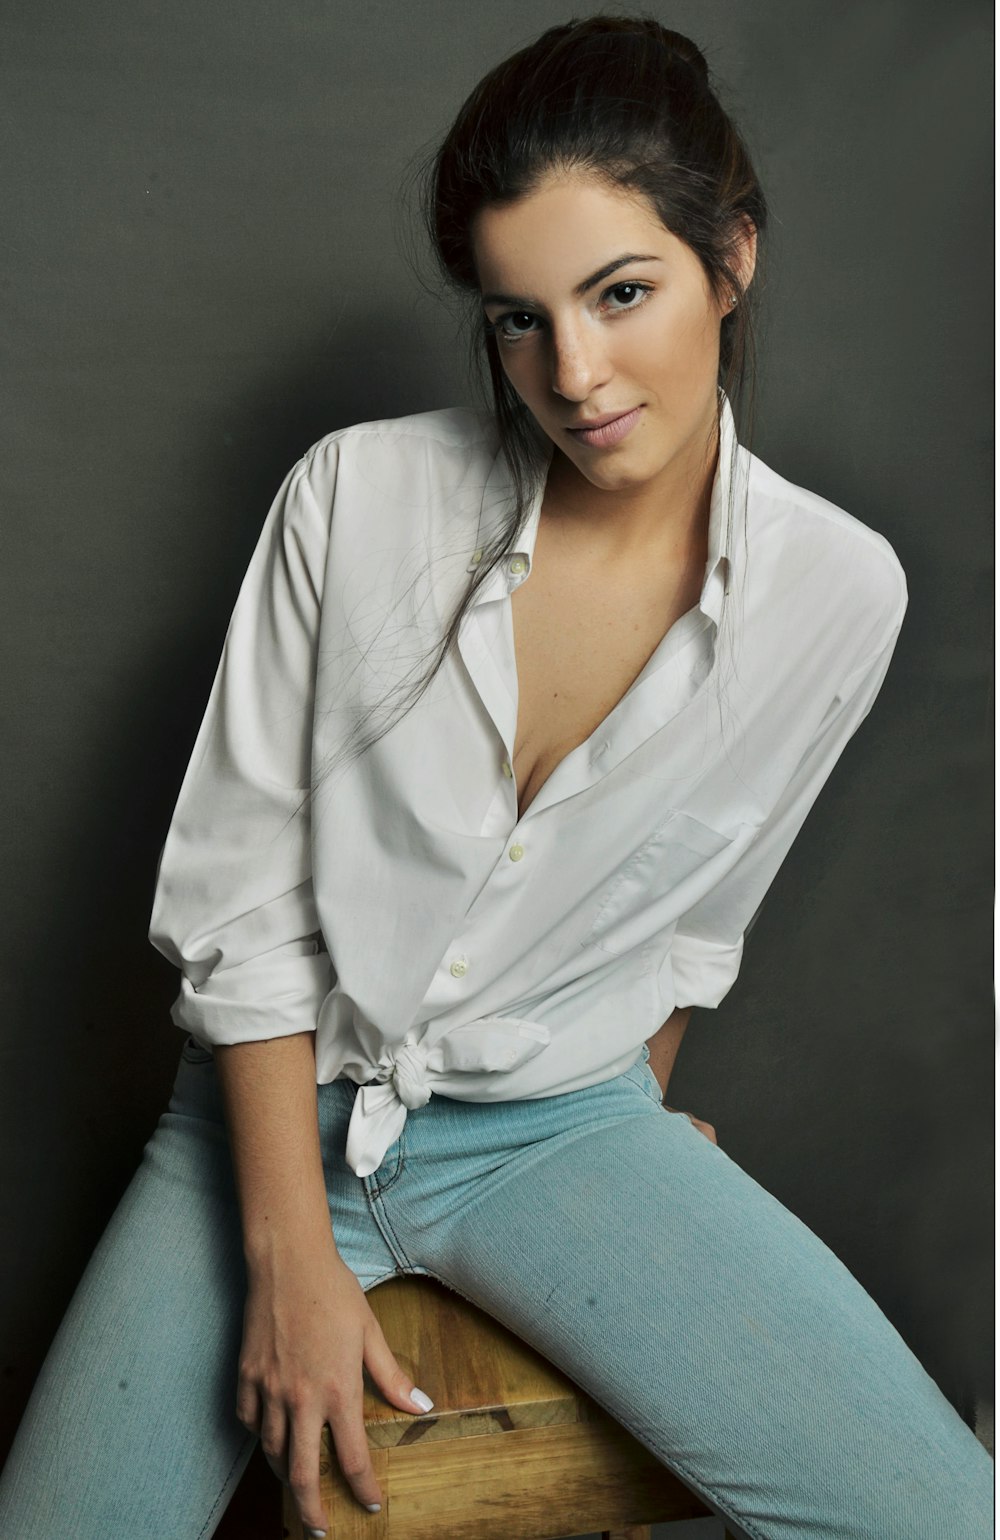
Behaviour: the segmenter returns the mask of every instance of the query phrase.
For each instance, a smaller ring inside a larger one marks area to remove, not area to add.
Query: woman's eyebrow
[[[579,297],[620,268],[634,262],[662,261],[662,259],[653,255],[626,253],[613,260],[575,286],[573,293]],[[499,304],[513,306],[538,307],[538,302],[528,297],[496,293],[488,293],[481,296],[483,304]]]

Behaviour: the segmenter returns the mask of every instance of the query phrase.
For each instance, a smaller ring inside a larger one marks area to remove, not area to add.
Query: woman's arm
[[[360,1503],[380,1500],[361,1416],[364,1364],[392,1406],[413,1413],[412,1384],[394,1360],[356,1278],[339,1255],[332,1232],[319,1137],[315,1053],[315,1022],[335,979],[334,960],[325,949],[312,881],[311,769],[319,642],[341,441],[336,434],[318,444],[290,470],[271,506],[233,610],[215,680],[162,851],[150,929],[151,940],[183,973],[172,1020],[213,1048],[223,1098],[242,1222],[248,1281],[235,1415],[256,1434],[275,1473],[288,1479],[304,1524],[320,1530],[324,1522],[318,1495],[321,1428],[328,1422],[341,1468]]]
[[[314,1033],[308,1032],[214,1048],[222,1093],[241,1215],[248,1282],[236,1407],[238,1420],[260,1436],[262,1449],[276,1475],[289,1483],[306,1529],[322,1531],[326,1522],[319,1492],[319,1455],[322,1427],[329,1423],[340,1467],[358,1500],[366,1506],[381,1502],[362,1417],[363,1364],[390,1403],[406,1412],[427,1410],[412,1402],[413,1383],[396,1362],[358,1281],[337,1252],[329,1211],[318,1126]]]
[[[692,1007],[676,1008],[671,1015],[648,1041],[649,1051],[649,1065],[660,1085],[663,1097],[667,1094],[668,1083],[681,1042],[689,1020]]]
[[[222,1091],[240,1205],[248,1281],[274,1274],[289,1258],[307,1251],[314,1261],[330,1261],[338,1256],[329,1214],[319,1138],[313,1033],[303,1032],[294,1035],[215,1047],[214,1054]]]
[[[689,1020],[692,1007],[677,1007],[667,1020],[648,1042],[649,1050],[649,1065],[660,1086],[664,1107],[671,1112],[679,1110],[668,1106],[664,1101],[670,1076],[678,1050]],[[690,1113],[685,1113],[694,1126],[714,1144],[718,1143],[714,1126]]]

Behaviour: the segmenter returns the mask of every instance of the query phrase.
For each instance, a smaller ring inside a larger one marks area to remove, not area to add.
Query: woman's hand
[[[411,1414],[429,1411],[432,1402],[413,1403],[413,1384],[398,1365],[357,1280],[336,1249],[319,1135],[314,1031],[217,1047],[215,1051],[239,1196],[248,1284],[239,1367],[236,1416],[247,1429],[259,1435],[267,1463],[290,1487],[306,1529],[322,1534],[326,1521],[320,1500],[319,1461],[322,1428],[330,1425],[337,1462],[358,1501],[367,1506],[381,1503],[363,1421],[363,1367],[392,1405]]]
[[[690,1120],[692,1124],[714,1144],[718,1145],[715,1128],[709,1123],[696,1117],[692,1114],[670,1106],[662,1100],[666,1093],[666,1085],[661,1071],[653,1067],[652,1054],[650,1060],[650,1065],[661,1091],[661,1099],[664,1109],[673,1113],[679,1112]]]
[[[338,1254],[297,1254],[279,1269],[251,1278],[246,1301],[237,1398],[238,1421],[260,1437],[263,1452],[274,1473],[290,1486],[306,1531],[324,1532],[327,1522],[320,1498],[319,1463],[322,1428],[329,1423],[339,1466],[358,1501],[368,1507],[382,1503],[363,1421],[363,1365],[392,1406],[417,1415],[428,1409],[412,1402],[413,1383],[399,1366],[358,1281]]]
[[[649,1066],[660,1088],[662,1106],[671,1113],[681,1110],[669,1106],[662,1100],[667,1093],[667,1086],[682,1039],[690,1018],[692,1007],[678,1007],[648,1041],[649,1057]],[[713,1125],[688,1113],[683,1113],[701,1133],[714,1144],[718,1143]]]
[[[688,1117],[692,1124],[714,1144],[718,1145],[715,1129],[713,1125],[686,1112],[682,1114]],[[682,1110],[668,1106],[664,1101],[663,1105],[665,1109],[671,1112],[677,1112]]]

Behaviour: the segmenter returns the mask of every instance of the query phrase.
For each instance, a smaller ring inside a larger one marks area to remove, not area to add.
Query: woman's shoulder
[[[404,554],[430,541],[463,550],[475,541],[481,505],[498,453],[498,438],[490,412],[455,406],[391,418],[366,420],[330,431],[305,451],[289,472],[278,500],[282,532],[310,551],[317,562],[331,560],[348,563],[360,578],[368,557],[380,563],[394,547]]]
[[[422,462],[428,468],[451,461],[467,464],[480,457],[491,464],[498,447],[498,437],[491,413],[487,410],[464,406],[449,406],[401,416],[367,420],[332,430],[312,445],[301,458],[306,468],[317,468],[326,464],[335,467],[343,456],[361,457],[383,467],[390,477],[395,467],[408,476],[412,475],[414,465]]]
[[[783,568],[799,567],[830,593],[846,588],[868,613],[879,612],[890,626],[900,624],[907,605],[907,581],[902,563],[890,540],[873,525],[819,493],[792,481],[750,454],[748,517],[751,522],[750,559],[752,563],[754,545],[770,547]]]

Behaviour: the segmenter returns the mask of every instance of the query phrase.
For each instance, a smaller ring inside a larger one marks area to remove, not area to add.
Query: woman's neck
[[[611,490],[594,486],[559,449],[554,453],[548,473],[540,517],[546,521],[552,537],[584,559],[625,566],[653,558],[682,562],[707,560],[707,544],[712,492],[718,460],[718,434],[714,433],[708,454],[701,436],[676,454],[656,477],[634,486]]]

